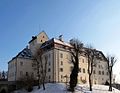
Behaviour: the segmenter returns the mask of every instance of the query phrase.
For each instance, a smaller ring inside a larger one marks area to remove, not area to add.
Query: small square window
[[[63,68],[60,68],[60,71],[63,72]]]
[[[23,62],[21,60],[20,65],[23,66]]]
[[[48,72],[52,71],[50,70],[52,69],[48,68]]]
[[[63,65],[63,61],[61,61],[61,65]]]
[[[93,73],[96,74],[95,70],[94,69]]]

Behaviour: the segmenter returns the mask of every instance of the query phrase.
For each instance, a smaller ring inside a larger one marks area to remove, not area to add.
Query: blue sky
[[[7,62],[26,46],[33,35],[37,35],[39,32],[43,30],[48,34],[49,38],[56,37],[57,37],[61,34],[63,34],[65,40],[67,41],[74,37],[79,39],[86,44],[91,44],[97,49],[102,51],[106,54],[108,53],[113,54],[117,57],[118,61],[115,66],[114,73],[118,73],[117,69],[118,70],[120,63],[120,58],[119,60],[120,54],[120,41],[119,43],[120,37],[120,0],[0,0],[0,52],[0,70],[7,70]]]

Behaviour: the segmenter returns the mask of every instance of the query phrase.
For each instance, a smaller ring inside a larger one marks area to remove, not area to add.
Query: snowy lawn
[[[57,84],[53,83],[49,83],[47,84],[46,85],[46,90],[43,90],[42,85],[41,87],[38,91],[37,87],[34,87],[33,91],[28,93],[71,93],[72,92],[68,92],[66,89],[66,85],[62,83],[55,83]],[[108,88],[110,87],[103,85],[95,85],[93,86],[93,90],[94,91],[90,92],[89,89],[88,85],[77,85],[76,89],[75,87],[75,92],[74,93],[120,93],[120,91],[114,88],[113,87],[113,91],[111,92],[108,91]],[[20,91],[18,92],[14,92],[17,93],[26,93],[28,92],[23,91],[25,92]]]

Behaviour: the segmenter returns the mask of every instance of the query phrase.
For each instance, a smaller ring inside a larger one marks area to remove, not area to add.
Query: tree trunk
[[[91,74],[89,74],[89,86],[91,92],[92,90],[92,85],[91,78]]]
[[[43,90],[45,90],[45,85],[43,81]]]
[[[112,75],[111,77],[112,73],[112,72],[109,73],[110,77],[109,75],[110,79],[109,90],[110,91],[112,91]]]
[[[38,89],[40,89],[40,74],[38,77]]]
[[[43,85],[43,90],[45,90],[45,77],[43,77],[43,83],[42,81]]]

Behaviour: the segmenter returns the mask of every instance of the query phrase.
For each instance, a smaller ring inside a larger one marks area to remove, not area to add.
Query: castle
[[[21,77],[24,75],[31,75],[35,77],[33,78],[37,78],[36,72],[33,68],[33,62],[32,55],[33,55],[37,52],[40,47],[44,49],[43,55],[43,62],[45,58],[44,57],[47,56],[48,61],[47,59],[46,78],[46,82],[66,82],[66,78],[64,77],[68,77],[68,82],[69,80],[70,74],[73,67],[73,65],[70,61],[71,55],[69,51],[72,46],[68,43],[63,40],[62,36],[61,36],[57,39],[55,38],[49,39],[46,33],[44,31],[42,32],[36,36],[34,36],[33,35],[32,40],[29,41],[29,45],[20,52],[13,58],[8,63],[8,81],[17,81]],[[96,50],[96,51],[99,55],[100,59],[97,59],[96,62],[97,63],[95,67],[94,68],[92,76],[92,83],[95,84],[105,84],[106,81],[110,79],[109,78],[107,68],[107,62],[106,62],[104,54],[100,51]],[[88,74],[87,69],[88,65],[86,56],[82,55],[80,56],[79,57],[79,70],[78,79],[78,83],[83,84],[88,84]]]

